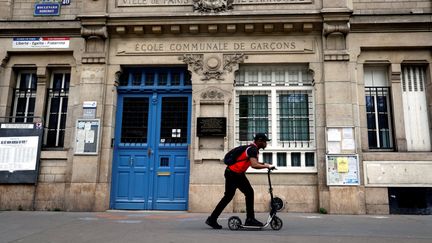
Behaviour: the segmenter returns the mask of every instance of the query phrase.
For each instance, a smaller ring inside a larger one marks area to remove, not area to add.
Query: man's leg
[[[217,205],[210,216],[208,218],[206,222],[207,224],[216,229],[220,229],[222,227],[217,223],[217,219],[225,208],[233,198],[234,197],[237,186],[237,184],[235,178],[234,172],[233,172],[226,170],[225,173],[225,192],[223,197]]]
[[[249,181],[245,175],[244,174],[241,180],[239,178],[239,183],[238,185],[239,189],[243,194],[244,192],[246,203],[246,209],[247,213],[246,218],[245,225],[250,226],[259,226],[259,227],[263,226],[263,224],[255,219],[254,208],[254,191]]]
[[[249,181],[245,175],[244,174],[240,177],[239,175],[238,183],[238,187],[241,192],[245,195],[247,218],[255,218],[254,215],[254,191]]]

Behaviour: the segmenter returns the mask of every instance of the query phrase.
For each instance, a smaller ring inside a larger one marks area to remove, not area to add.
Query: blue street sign
[[[35,3],[34,16],[59,16],[60,14],[60,3],[48,2],[43,2],[41,3]]]

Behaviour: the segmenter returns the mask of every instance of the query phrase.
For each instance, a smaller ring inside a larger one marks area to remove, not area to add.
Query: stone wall
[[[80,14],[82,2],[82,0],[72,0],[70,5],[61,5],[60,16],[34,16],[34,10],[35,0],[15,0],[13,4],[12,18],[15,20],[32,19],[36,21],[42,20],[46,21],[55,20],[75,20],[76,16]],[[1,11],[0,14],[1,17]]]
[[[402,13],[407,14],[411,14],[432,13],[432,2],[429,0],[412,0],[408,1],[404,0],[353,0],[354,14],[381,14],[385,13],[388,14],[400,14]]]

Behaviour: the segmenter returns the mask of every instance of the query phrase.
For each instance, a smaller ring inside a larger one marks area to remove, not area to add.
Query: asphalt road
[[[219,222],[224,228],[220,230],[214,230],[204,224],[207,214],[197,213],[175,212],[131,211],[85,212],[39,212],[17,211],[0,211],[0,242],[30,242],[34,243],[67,242],[75,243],[82,242],[100,243],[123,242],[174,243],[221,243],[230,242],[243,243],[268,242],[335,243],[339,242],[356,243],[391,243],[432,242],[432,216],[396,215],[334,215],[282,213],[277,215],[283,220],[283,226],[281,230],[275,231],[270,228],[256,231],[246,230],[232,231],[228,229],[227,222],[228,216],[237,215],[243,220],[245,214],[222,214]],[[259,213],[256,217],[264,222],[267,215]]]

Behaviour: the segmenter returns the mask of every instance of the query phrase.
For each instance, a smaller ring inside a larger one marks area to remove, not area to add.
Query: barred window
[[[251,139],[257,131],[268,133],[268,127],[270,116],[269,118],[268,99],[269,95],[265,93],[261,93],[244,93],[239,96],[239,120],[240,140],[246,141]]]
[[[303,141],[308,142],[310,139],[309,121],[310,119],[310,103],[309,103],[311,92],[301,91],[285,91],[279,93],[279,105],[280,127],[279,132],[281,141],[288,141],[292,142],[296,141],[300,142]]]
[[[50,83],[50,87],[47,91],[48,96],[47,101],[45,124],[44,131],[44,140],[43,145],[46,147],[63,147],[64,143],[65,130],[66,124],[69,89],[70,77],[70,73],[66,72],[52,72]]]
[[[16,87],[14,90],[14,96],[13,100],[11,116],[15,117],[12,122],[33,122],[33,118],[34,114],[36,98],[37,82],[36,70],[31,70],[29,71],[22,71],[18,72],[17,77]]]
[[[240,67],[235,79],[236,109],[236,119],[235,136],[237,145],[250,143],[255,133],[260,132],[267,133],[271,141],[267,143],[267,148],[260,155],[260,161],[271,163],[277,167],[279,172],[316,172],[315,149],[314,101],[312,76],[305,65],[259,65],[245,66]]]
[[[366,111],[368,134],[368,140],[369,148],[374,149],[393,149],[393,137],[391,103],[391,91],[388,84],[387,71],[387,67],[366,67],[364,72],[365,86]]]

